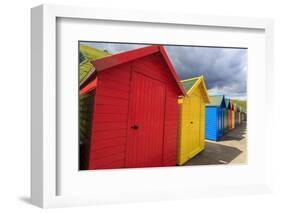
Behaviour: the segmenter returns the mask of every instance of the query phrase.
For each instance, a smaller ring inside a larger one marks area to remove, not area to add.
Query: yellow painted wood
[[[232,114],[232,129],[235,128],[235,113],[233,109]]]
[[[196,86],[198,87],[192,89],[192,93],[186,96],[179,99],[180,109],[179,125],[178,138],[178,143],[177,164],[182,165],[186,163],[190,159],[196,155],[204,149],[205,145],[205,110],[206,98],[207,90],[206,92],[203,83]],[[207,99],[208,101],[208,94]]]
[[[178,100],[178,104],[182,104],[183,102],[183,98],[179,98]]]
[[[237,112],[237,105],[238,104],[234,103],[234,111]]]
[[[241,112],[238,112],[238,123],[240,126],[241,122]]]

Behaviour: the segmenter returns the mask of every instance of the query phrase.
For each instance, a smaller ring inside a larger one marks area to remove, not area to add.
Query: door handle
[[[193,121],[191,121],[190,124],[193,124]]]
[[[135,124],[136,125],[132,125],[131,128],[136,130],[140,127],[139,126]]]

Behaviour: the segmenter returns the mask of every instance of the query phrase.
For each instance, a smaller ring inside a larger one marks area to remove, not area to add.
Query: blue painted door
[[[221,108],[218,108],[217,113],[217,117],[218,121],[217,119],[218,129],[218,137],[221,137],[223,134],[223,112]]]

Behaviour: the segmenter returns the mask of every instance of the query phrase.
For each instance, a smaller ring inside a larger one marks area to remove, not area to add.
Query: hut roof
[[[200,86],[204,100],[206,103],[210,103],[209,97],[208,94],[204,80],[204,78],[203,76],[199,76],[194,78],[183,80],[181,82],[185,90],[187,96],[188,96],[199,86]]]
[[[171,75],[178,87],[183,96],[185,96],[185,91],[180,82],[178,78],[175,70],[169,59],[169,58],[164,49],[165,48],[160,45],[153,45],[149,46],[132,50],[116,54],[96,60],[91,61],[91,64],[95,67],[95,71],[91,75],[95,75],[95,72],[99,72],[109,68],[129,62],[138,59],[152,54],[159,53],[161,54],[166,64],[169,69],[167,70]],[[79,87],[81,88],[85,86],[85,84],[90,83],[86,81]],[[91,76],[87,76],[88,79],[91,79]]]
[[[209,96],[210,100],[210,104],[207,104],[207,106],[214,106],[219,107],[226,108],[226,104],[224,95],[212,95],[214,96]]]

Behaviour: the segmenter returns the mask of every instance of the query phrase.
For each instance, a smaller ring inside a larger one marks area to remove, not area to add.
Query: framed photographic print
[[[135,202],[146,200],[162,200],[215,195],[219,196],[248,194],[270,192],[270,171],[265,150],[268,145],[268,130],[271,117],[264,113],[267,105],[273,103],[269,92],[273,87],[268,76],[273,76],[272,58],[273,54],[273,20],[265,19],[206,16],[193,16],[185,14],[166,14],[145,12],[110,10],[105,13],[102,9],[44,5],[32,9],[32,163],[32,180],[31,197],[34,204],[43,207],[85,205],[102,203]]]

